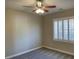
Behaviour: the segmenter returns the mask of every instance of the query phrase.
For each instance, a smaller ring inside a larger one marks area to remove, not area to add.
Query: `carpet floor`
[[[70,55],[65,54],[55,51],[49,49],[43,48],[36,50],[29,53],[24,54],[16,57],[10,59],[74,59],[74,57]]]

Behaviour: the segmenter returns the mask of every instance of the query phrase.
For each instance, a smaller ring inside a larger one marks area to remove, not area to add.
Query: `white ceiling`
[[[56,8],[52,8],[48,10],[50,11],[44,14],[46,14],[58,12],[62,10],[63,9],[64,10],[74,8],[74,0],[44,0],[44,4],[45,3],[49,5],[53,5],[51,4],[56,5]],[[10,8],[23,11],[26,12],[27,12],[34,13],[32,12],[33,8],[26,8],[22,6],[34,5],[32,4],[34,4],[36,0],[5,0],[6,2],[5,1],[6,5],[6,9],[7,7]]]

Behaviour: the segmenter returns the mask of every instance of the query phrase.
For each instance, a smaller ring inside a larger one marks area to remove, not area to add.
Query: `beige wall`
[[[6,25],[5,23],[6,28],[4,29],[6,30],[5,37],[6,35],[5,39],[6,37],[5,42],[5,48],[6,46],[5,51],[5,55],[8,56],[23,52],[31,49],[36,48],[40,46],[41,46],[42,33],[41,35],[42,31],[42,30],[41,26],[42,28],[41,24],[42,26],[41,17],[39,16],[27,13],[25,13],[23,12],[10,9],[6,9],[6,20],[5,21]]]
[[[72,53],[74,52],[74,47],[73,49],[74,45],[72,43],[68,43],[64,42],[53,41],[53,23],[52,25],[53,21],[51,21],[55,19],[53,18],[58,18],[65,17],[74,16],[74,10],[72,9],[68,10],[65,11],[60,13],[56,13],[44,16],[43,21],[44,22],[43,29],[43,43],[42,41],[43,45],[43,46],[47,46],[53,48],[59,49],[65,51]]]

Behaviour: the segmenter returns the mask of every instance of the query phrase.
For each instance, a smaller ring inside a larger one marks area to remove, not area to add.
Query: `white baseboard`
[[[47,46],[41,46],[52,50],[58,51],[69,55],[75,56],[74,55],[74,53],[69,52],[58,49],[49,47]]]
[[[20,55],[31,52],[32,51],[36,50],[42,47],[36,47],[38,48],[34,48],[23,52],[19,53],[9,56],[5,57],[5,59],[9,59]]]

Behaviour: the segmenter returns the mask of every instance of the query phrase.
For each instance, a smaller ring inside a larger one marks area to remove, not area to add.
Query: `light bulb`
[[[39,13],[42,14],[44,13],[44,10],[40,9],[38,9],[35,11],[38,15]]]

